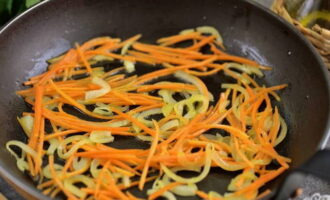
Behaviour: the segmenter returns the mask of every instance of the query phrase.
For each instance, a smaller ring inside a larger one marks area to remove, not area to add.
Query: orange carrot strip
[[[148,171],[151,160],[154,154],[155,154],[159,139],[159,126],[157,122],[155,121],[153,121],[153,122],[155,129],[155,134],[153,138],[153,140],[151,146],[149,150],[149,153],[145,162],[141,177],[140,176],[139,189],[141,190],[143,189],[145,182],[145,181]]]
[[[212,57],[212,58],[197,63],[185,65],[177,67],[169,68],[164,69],[153,72],[140,76],[136,84],[141,84],[146,82],[155,78],[155,77],[158,78],[161,76],[165,76],[173,73],[179,70],[194,68],[198,67],[203,66],[216,60],[216,57]]]
[[[175,182],[171,183],[163,187],[150,195],[149,194],[148,200],[153,200],[159,197],[160,196],[165,192],[177,186],[178,186],[183,184],[178,182]]]

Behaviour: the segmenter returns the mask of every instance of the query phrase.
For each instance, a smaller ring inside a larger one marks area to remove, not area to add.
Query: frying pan
[[[161,37],[174,34],[183,29],[206,25],[215,26],[222,34],[227,50],[231,53],[250,58],[274,69],[267,72],[263,83],[270,85],[288,83],[289,87],[281,92],[282,100],[279,104],[281,112],[288,124],[288,136],[278,149],[281,153],[293,159],[291,167],[300,170],[295,176],[284,183],[285,188],[278,194],[277,199],[285,199],[290,192],[284,189],[297,182],[302,171],[325,177],[329,176],[327,172],[330,159],[326,160],[322,156],[329,156],[329,152],[325,151],[320,152],[311,162],[303,165],[313,154],[324,147],[329,136],[329,106],[330,98],[329,81],[325,68],[316,52],[306,40],[286,22],[260,6],[248,1],[234,0],[135,0],[54,0],[43,2],[17,17],[3,28],[0,33],[0,123],[1,129],[0,152],[0,174],[20,191],[25,197],[33,199],[48,199],[35,188],[32,181],[17,169],[14,158],[4,148],[6,142],[13,139],[20,140],[25,140],[21,129],[16,121],[16,117],[23,111],[28,110],[22,100],[14,92],[23,87],[21,83],[30,77],[46,70],[46,60],[62,53],[70,48],[74,42],[82,42],[97,36],[110,36],[126,38],[138,33],[143,33],[143,42],[152,42]],[[224,192],[232,174],[221,171],[215,171],[201,184],[203,189]],[[284,175],[267,186],[278,191]],[[209,86],[219,84],[221,80],[208,80]],[[275,192],[269,196],[275,196]]]

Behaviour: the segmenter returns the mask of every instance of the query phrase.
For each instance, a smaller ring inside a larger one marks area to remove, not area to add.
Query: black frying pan
[[[291,166],[294,168],[301,165],[319,149],[324,147],[329,133],[329,107],[330,97],[327,73],[320,59],[307,41],[288,24],[268,11],[253,3],[239,0],[148,0],[55,0],[44,2],[24,13],[5,26],[0,33],[0,124],[1,128],[0,153],[0,173],[24,194],[36,199],[47,199],[35,187],[30,179],[19,171],[16,166],[15,161],[4,148],[6,142],[13,139],[24,140],[22,132],[16,121],[16,116],[26,109],[25,104],[15,93],[21,86],[22,82],[46,69],[46,60],[63,52],[70,48],[74,42],[82,42],[94,37],[108,35],[126,38],[138,33],[142,33],[144,42],[151,42],[160,37],[174,34],[183,29],[206,25],[215,26],[222,34],[228,51],[234,54],[247,57],[274,68],[266,74],[265,83],[271,85],[289,83],[289,87],[281,93],[282,99],[280,110],[289,125],[289,133],[284,143],[278,147],[279,151],[294,159]],[[230,177],[227,173],[219,171],[214,173],[202,183],[204,188],[224,192]],[[327,173],[323,160],[323,167],[319,168],[320,161],[311,162],[318,164],[308,168],[322,170]],[[274,189],[278,188],[280,178],[268,186]]]

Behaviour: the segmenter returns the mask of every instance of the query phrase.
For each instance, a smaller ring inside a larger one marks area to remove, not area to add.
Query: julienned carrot
[[[42,114],[42,107],[43,89],[45,89],[41,86],[36,86],[35,89],[35,97],[34,114],[34,118],[35,118],[32,131],[32,134],[29,141],[29,145],[33,148],[35,148],[36,141],[38,138],[40,131],[41,120]]]
[[[162,44],[160,45],[162,46],[167,46],[184,41],[195,39],[201,39],[202,37],[199,32],[194,32],[192,33],[191,33],[183,35],[177,35],[169,37],[163,38],[158,39],[157,42]]]
[[[112,110],[117,114],[125,119],[129,120],[130,121],[142,129],[147,133],[153,136],[155,135],[155,131],[154,131],[151,129],[147,127],[147,126],[140,122],[135,118],[118,110],[114,108]]]
[[[223,198],[216,197],[212,197],[204,192],[202,191],[196,191],[196,194],[200,197],[205,200],[222,200]]]
[[[179,54],[188,55],[202,55],[200,54],[202,53],[191,50],[189,50],[182,48],[175,48],[162,46],[154,45],[140,43],[136,43],[132,46],[135,47],[133,48],[138,47],[136,48],[141,47],[147,50],[155,50],[163,52],[167,52]]]
[[[141,84],[156,78],[158,78],[161,76],[166,76],[171,74],[179,70],[182,70],[192,68],[197,68],[204,65],[212,62],[216,60],[216,57],[212,57],[209,59],[205,60],[201,62],[197,62],[197,63],[180,66],[173,68],[169,68],[163,69],[153,72],[143,75],[140,77],[139,78],[137,84]]]
[[[88,73],[92,73],[92,70],[90,64],[86,59],[84,53],[80,48],[79,44],[77,42],[76,45],[76,49],[79,56],[82,61],[82,62],[85,66]]]
[[[147,181],[160,181],[165,177],[161,165],[167,166],[170,170],[179,169],[189,169],[199,167],[206,169],[205,156],[211,156],[210,167],[218,167],[230,171],[247,171],[259,174],[259,178],[241,189],[245,179],[241,177],[236,184],[239,189],[231,195],[250,199],[256,196],[259,188],[276,177],[289,167],[290,159],[280,155],[274,147],[282,139],[284,127],[282,119],[277,108],[273,106],[270,97],[280,100],[275,91],[285,88],[286,84],[266,88],[260,85],[247,73],[234,71],[227,67],[226,62],[235,62],[239,67],[242,63],[262,70],[270,69],[245,58],[228,54],[217,48],[218,44],[214,37],[190,30],[191,32],[160,39],[160,45],[145,44],[137,41],[142,35],[137,35],[123,41],[117,38],[103,37],[92,39],[58,57],[45,73],[33,77],[24,83],[33,87],[18,92],[33,108],[33,113],[25,113],[19,119],[29,136],[28,144],[32,151],[21,155],[27,163],[27,168],[32,176],[42,178],[49,168],[50,180],[43,180],[37,187],[52,198],[61,193],[69,199],[77,199],[82,197],[76,193],[81,191],[89,197],[103,200],[114,199],[134,200],[139,199],[124,190],[137,186],[141,191]],[[215,102],[193,101],[196,94],[209,98],[209,84],[204,83],[203,77],[214,76],[223,72],[235,82],[221,93],[219,84],[219,94],[215,94]],[[118,137],[136,137],[143,140],[150,141],[151,145],[143,149],[131,148],[121,149],[105,145],[113,140],[115,147]],[[102,79],[111,86],[111,91],[95,99],[85,100],[85,93],[92,90],[98,90],[103,88],[92,82],[94,76]],[[170,181],[160,190],[157,186],[165,183],[155,183],[154,193],[149,195],[148,199],[156,199],[164,194],[171,195],[171,189],[184,184],[172,177]],[[158,67],[151,72],[141,75],[126,76],[125,67],[119,64],[123,61],[131,61],[139,75],[141,63]],[[264,163],[269,163],[275,159],[281,166],[276,170],[268,171]],[[61,158],[64,166],[54,161],[57,152],[66,152],[67,158]],[[195,194],[203,199],[220,199],[200,191]],[[179,81],[163,81],[167,76],[177,77],[191,83],[183,83]],[[79,190],[67,187],[70,183],[85,186]],[[82,113],[74,114],[69,111],[67,104]],[[192,42],[191,46],[184,48],[179,46],[185,41]],[[207,134],[211,129],[222,133],[217,135]],[[49,162],[42,162],[42,157],[47,157]],[[165,91],[162,95],[156,95],[160,90]],[[209,48],[208,54],[200,51]],[[24,127],[26,122],[34,126]],[[187,104],[181,105],[183,98]],[[198,111],[204,106],[204,112]],[[81,141],[73,138],[85,138]],[[212,146],[210,155],[208,147]],[[158,69],[161,64],[164,69]]]
[[[68,191],[66,189],[63,185],[61,181],[57,178],[56,172],[54,168],[54,158],[52,155],[47,158],[49,158],[48,163],[49,161],[49,166],[51,174],[52,174],[52,178],[53,178],[58,187],[60,187],[63,193],[69,198],[75,200],[77,200],[77,198]]]
[[[172,83],[170,84],[164,84],[148,85],[144,85],[138,88],[137,91],[140,92],[146,92],[158,89],[167,89],[176,91],[189,90],[196,90],[198,89],[194,86],[189,84],[176,83]]]
[[[195,50],[200,48],[210,43],[215,39],[215,36],[211,36],[204,38],[197,43],[196,43],[193,45],[187,48],[189,50]]]
[[[156,151],[157,146],[158,144],[160,131],[157,122],[153,121],[153,122],[155,129],[155,133],[154,138],[151,145],[149,152],[149,153],[145,162],[140,179],[139,185],[139,189],[142,190],[144,186],[146,177],[149,169],[150,162],[152,158]]]

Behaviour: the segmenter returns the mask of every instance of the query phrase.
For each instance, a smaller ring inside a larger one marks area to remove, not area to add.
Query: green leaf
[[[26,0],[26,3],[25,4],[27,8],[28,8],[40,2],[42,0]]]
[[[10,10],[8,10],[8,6],[7,2],[8,4],[7,0],[0,0],[0,26],[5,23],[10,19]]]
[[[9,14],[12,14],[12,12],[13,0],[7,0],[7,6],[6,6]]]

